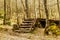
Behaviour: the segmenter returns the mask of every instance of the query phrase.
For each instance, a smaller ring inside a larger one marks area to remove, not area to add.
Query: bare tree
[[[11,15],[11,5],[10,7],[11,3],[10,5],[11,0],[7,0],[7,9],[6,18],[6,22],[9,26],[11,22],[10,23]]]
[[[48,13],[47,4],[47,0],[44,0],[44,4],[46,16],[46,21],[45,32],[46,32],[47,27],[48,29],[49,23],[48,18],[49,20]]]
[[[26,13],[27,18],[29,18],[28,7],[28,0],[25,0],[26,11],[25,9]]]
[[[36,16],[35,7],[36,7],[35,4],[35,0],[34,1],[34,10],[35,18],[36,20]]]
[[[6,0],[4,0],[4,17],[3,24],[6,25]]]
[[[59,4],[59,0],[57,0],[57,7],[58,7],[59,19],[60,19],[60,9]],[[60,25],[60,20],[59,21],[59,27]]]
[[[41,19],[40,7],[40,0],[39,1],[39,13]]]
[[[22,0],[21,1],[22,5],[24,9],[25,12],[25,7]]]
[[[19,15],[18,11],[17,0],[15,1],[16,3],[16,11],[17,21],[17,25],[19,25]]]

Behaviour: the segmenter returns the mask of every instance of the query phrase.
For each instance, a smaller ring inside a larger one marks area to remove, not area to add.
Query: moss
[[[56,24],[54,23],[52,23],[47,29],[48,34],[49,32],[53,32],[51,33],[55,35],[60,35],[60,30]]]
[[[3,14],[4,12],[4,10],[0,10],[0,14]]]
[[[0,10],[0,18],[3,19],[3,17],[4,11],[2,10]]]
[[[11,25],[11,22],[6,22],[7,25]]]
[[[3,19],[3,16],[0,16],[1,19]]]
[[[59,29],[57,30],[56,31],[56,35],[60,35],[60,29]]]

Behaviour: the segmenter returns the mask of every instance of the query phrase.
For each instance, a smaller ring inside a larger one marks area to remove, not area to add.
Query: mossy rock
[[[60,30],[57,30],[56,33],[56,35],[60,35]]]
[[[56,24],[54,23],[53,23],[47,28],[46,32],[50,33],[48,32],[50,32],[55,35],[60,35],[60,30]]]

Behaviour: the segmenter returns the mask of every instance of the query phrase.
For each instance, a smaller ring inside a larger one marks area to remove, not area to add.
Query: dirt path
[[[49,36],[44,36],[44,29],[38,28],[33,32],[31,33],[18,33],[11,31],[13,30],[4,31],[0,31],[0,40],[60,40],[60,36],[55,37],[53,36],[47,35]]]
[[[6,34],[0,33],[0,40],[29,40],[29,39],[22,37],[13,36]]]

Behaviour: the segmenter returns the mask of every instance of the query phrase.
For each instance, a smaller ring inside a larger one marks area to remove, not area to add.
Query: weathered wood
[[[19,25],[16,25],[16,27],[13,28],[13,30],[15,30],[16,32],[31,32],[32,30],[34,30],[34,25],[35,25],[35,22],[34,19],[26,19],[22,22],[22,24]],[[16,28],[17,27],[18,30],[15,30]],[[15,28],[15,29],[14,28]]]

